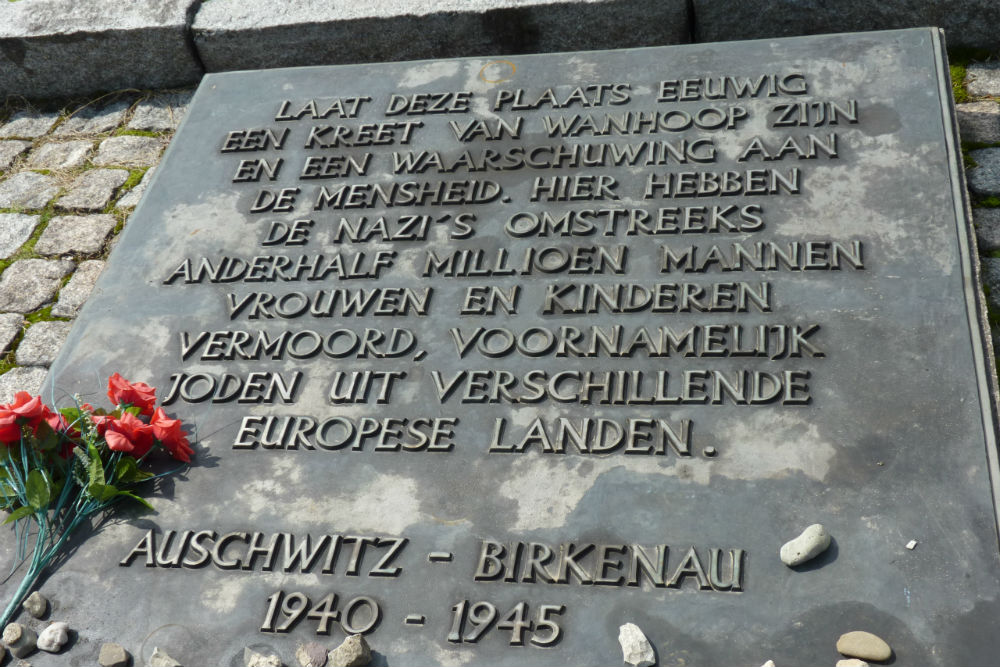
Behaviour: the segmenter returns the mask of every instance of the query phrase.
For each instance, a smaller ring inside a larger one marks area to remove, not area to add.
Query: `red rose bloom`
[[[153,413],[150,423],[154,435],[174,458],[186,463],[190,462],[190,456],[193,452],[185,433],[182,429],[180,420],[168,418],[162,408],[157,408]]]
[[[155,404],[155,389],[144,383],[131,383],[124,379],[118,372],[109,377],[108,396],[114,406],[128,404],[140,408],[141,414],[146,415],[152,414]]]
[[[120,451],[138,458],[146,454],[153,445],[153,434],[152,427],[144,423],[135,416],[129,413],[124,413],[120,419],[110,419],[107,423],[104,436],[109,448],[115,451]]]
[[[43,404],[39,396],[32,397],[28,392],[21,391],[16,393],[14,402],[8,405],[9,410],[18,417],[24,419],[31,427],[36,427],[38,423],[48,418],[53,414],[49,408]]]
[[[19,442],[21,437],[21,428],[17,421],[17,415],[9,410],[9,406],[4,405],[0,407],[0,442],[7,443],[12,443]]]
[[[113,419],[112,417],[105,415],[92,415],[91,419],[96,428],[98,435],[103,436],[107,429],[108,425]]]

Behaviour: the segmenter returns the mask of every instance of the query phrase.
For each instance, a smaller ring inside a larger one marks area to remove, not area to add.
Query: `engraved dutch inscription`
[[[832,627],[847,617],[886,638],[912,664],[962,664],[962,656],[991,654],[991,633],[970,640],[967,616],[994,614],[1000,590],[994,507],[995,425],[983,334],[939,34],[923,30],[620,51],[225,73],[208,76],[53,374],[60,389],[112,367],[163,388],[162,402],[199,425],[198,463],[156,503],[162,512],[109,527],[53,577],[75,582],[77,557],[104,563],[100,577],[126,580],[143,613],[124,630],[202,665],[228,665],[251,644],[271,645],[290,665],[296,645],[361,633],[387,665],[599,665],[618,661],[617,627],[634,621],[656,646],[661,664],[806,664],[825,650]],[[777,554],[789,527],[819,522],[829,527],[837,546],[808,572],[782,566]]]

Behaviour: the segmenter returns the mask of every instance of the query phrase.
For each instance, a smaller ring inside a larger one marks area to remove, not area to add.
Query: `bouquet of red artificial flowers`
[[[92,515],[105,510],[122,498],[131,498],[150,508],[150,504],[134,491],[141,484],[170,473],[153,474],[141,468],[148,455],[160,447],[176,459],[188,463],[193,450],[179,420],[169,418],[161,408],[156,408],[155,389],[143,383],[130,383],[116,373],[109,378],[108,396],[114,408],[109,412],[83,403],[56,411],[45,405],[40,397],[19,391],[11,404],[0,405],[0,508],[11,512],[4,523],[12,523],[18,546],[15,567],[30,556],[28,568],[20,585],[0,618],[0,628],[6,625],[52,558],[57,554],[75,528]],[[33,535],[29,529],[33,522],[38,528]]]

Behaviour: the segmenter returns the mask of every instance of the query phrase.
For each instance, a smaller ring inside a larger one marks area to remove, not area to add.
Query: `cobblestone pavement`
[[[66,339],[76,315],[89,296],[117,236],[140,199],[191,98],[192,90],[112,94],[81,104],[71,104],[58,111],[39,111],[26,103],[8,102],[6,111],[0,110],[0,351],[0,402],[9,402],[17,390],[40,393],[48,369]]]
[[[118,93],[54,111],[39,111],[24,103],[8,103],[7,111],[0,111],[0,352],[0,402],[8,402],[19,389],[39,394],[48,369],[66,339],[75,316],[88,297],[117,236],[140,199],[189,102],[193,90]],[[1000,62],[968,65],[963,98],[957,108],[962,141],[967,151],[966,165],[986,291],[992,308],[1000,314]],[[1000,319],[991,313],[991,320],[995,325]]]

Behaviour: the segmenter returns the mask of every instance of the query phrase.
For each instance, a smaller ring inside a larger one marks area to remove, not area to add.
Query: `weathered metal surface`
[[[291,665],[296,645],[315,639],[322,613],[278,633],[287,612],[335,593],[341,622],[354,599],[353,627],[365,626],[365,609],[377,603],[381,619],[368,636],[378,664],[599,665],[619,660],[618,626],[636,623],[655,646],[661,664],[833,664],[838,635],[859,628],[886,638],[900,662],[933,665],[982,664],[997,653],[998,548],[992,479],[997,475],[992,391],[940,37],[931,29],[635,50],[229,73],[208,76],[52,372],[57,392],[92,392],[112,371],[156,385],[164,397],[179,374],[200,374],[167,409],[199,429],[197,464],[158,491],[156,515],[130,515],[81,542],[43,588],[80,636],[75,653],[115,640],[145,659],[157,645],[186,665],[238,665],[246,645],[272,646]],[[226,373],[246,381],[251,373],[280,373],[290,399],[252,388],[239,400],[195,400]],[[818,559],[793,570],[780,563],[778,548],[815,522],[829,529],[834,545]],[[364,315],[290,316],[305,302],[384,288]],[[261,446],[265,417],[308,416],[324,428],[319,441],[306,419],[296,449]],[[624,429],[621,445],[582,452],[558,423],[577,429]],[[375,372],[364,403],[331,401],[338,373]],[[248,540],[263,548],[280,532],[318,549],[310,568],[293,561],[290,538],[278,538],[270,573],[263,550],[248,564]],[[296,336],[281,357],[211,331]],[[335,447],[344,425],[407,418],[361,443]],[[301,280],[249,281],[255,256],[291,258],[282,269]],[[423,275],[462,250],[493,275]],[[517,307],[478,315],[474,287],[500,287]],[[571,312],[582,292],[618,284],[631,301],[595,298],[595,312]],[[413,174],[393,174],[393,154],[439,152]],[[461,349],[481,328],[550,335],[535,334],[506,355],[503,331]],[[184,531],[206,531],[181,559],[204,567],[168,567]],[[533,232],[535,221],[569,213],[571,234]],[[298,221],[304,245],[265,244]],[[287,211],[262,210],[286,188],[299,188]],[[523,602],[525,632],[496,625]],[[570,137],[551,136],[545,125],[575,116]],[[409,188],[428,188],[423,206],[407,206]],[[440,431],[421,445],[406,431],[417,418],[419,432]],[[342,218],[358,228],[357,240],[335,235]],[[497,170],[540,146],[527,167]],[[309,180],[324,157],[336,178]],[[150,530],[163,557],[142,552]],[[335,621],[328,642],[332,649],[345,634]],[[246,162],[264,158],[275,179]],[[495,624],[475,637],[493,607]],[[690,329],[695,343],[670,346]],[[677,130],[693,116],[703,127]]]

